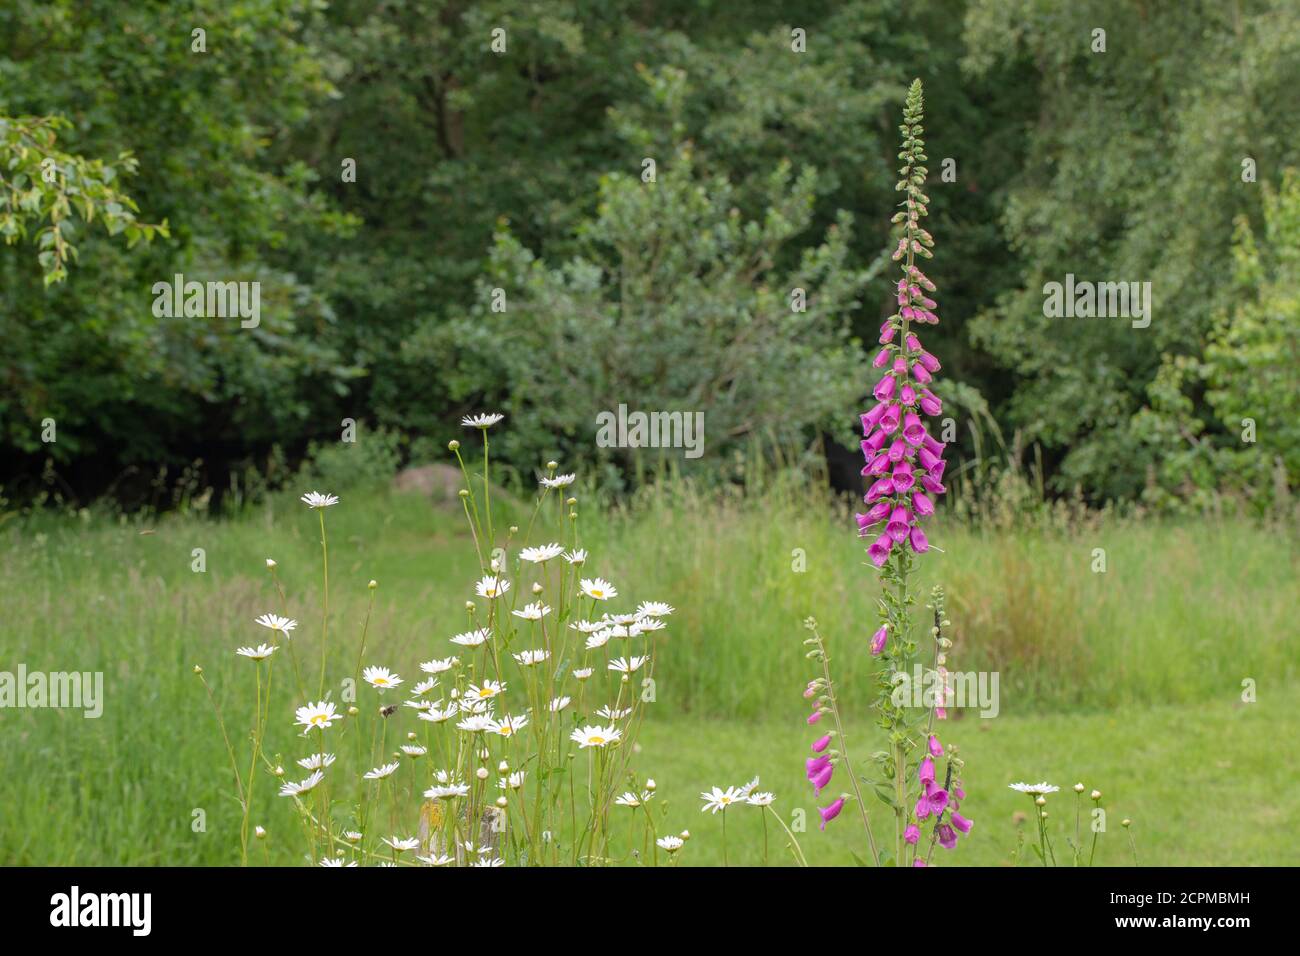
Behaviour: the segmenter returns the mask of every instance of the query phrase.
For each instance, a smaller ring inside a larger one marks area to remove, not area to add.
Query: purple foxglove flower
[[[894,543],[892,539],[886,534],[882,534],[869,546],[868,551],[869,558],[876,567],[882,567],[887,560],[890,552]]]
[[[920,399],[920,406],[925,414],[932,416],[939,416],[942,412],[942,404],[940,400],[927,390],[923,390]]]
[[[865,503],[872,503],[881,498],[894,492],[894,487],[892,479],[884,478],[874,483],[869,490],[865,498]]]
[[[915,805],[914,812],[918,821],[924,820],[929,817],[931,812],[928,797],[922,796]]]
[[[811,781],[817,776],[827,767],[831,766],[830,758],[825,756],[806,758],[806,777]]]
[[[864,437],[869,435],[872,429],[879,421],[884,414],[888,406],[884,404],[877,404],[868,411],[860,416],[863,429],[863,433]]]
[[[904,838],[905,842],[911,845],[917,844],[920,836],[920,828],[915,824],[910,824],[906,829],[904,833]]]
[[[941,480],[946,468],[946,462],[940,459],[937,463],[927,470],[927,474],[936,480]]]
[[[811,749],[816,753],[821,753],[826,750],[831,742],[832,738],[830,734],[827,734],[813,743]]]
[[[916,393],[913,387],[910,383],[905,383],[899,393],[899,399],[901,404],[908,407],[914,406],[916,402]]]
[[[899,427],[900,413],[898,407],[894,405],[890,405],[881,417],[880,424],[881,430],[886,433],[892,433]]]
[[[886,527],[885,531],[895,542],[902,543],[907,537],[910,526],[911,517],[906,508],[896,507],[892,512]]]
[[[820,721],[822,714],[820,711],[815,711],[807,718],[807,723],[810,725],[814,725]]]
[[[924,367],[927,371],[933,373],[938,371],[941,367],[939,360],[929,353],[923,350],[921,350],[918,360]]]
[[[913,377],[919,382],[923,383],[928,383],[932,381],[933,377],[929,371],[919,362],[912,364],[911,370]]]
[[[929,791],[925,799],[927,799],[931,812],[936,815],[941,814],[946,807],[948,802],[948,791],[936,788]]]
[[[810,680],[807,684],[803,694],[804,699],[809,699],[815,696],[817,692],[817,682]]]
[[[888,451],[888,457],[890,461],[896,463],[902,460],[907,454],[908,450],[905,438],[897,438],[891,445]]]
[[[946,443],[942,443],[935,439],[928,433],[923,441],[923,445],[933,454],[941,457],[946,447]]]
[[[946,491],[946,487],[939,481],[926,474],[921,477],[921,483],[931,494],[938,495],[943,495]]]
[[[814,793],[815,797],[820,795],[821,791],[829,784],[833,775],[834,769],[833,765],[828,763],[811,781],[814,787]]]
[[[924,427],[919,416],[914,412],[909,412],[903,417],[903,435],[907,442],[914,446],[921,445],[926,434]]]
[[[867,512],[868,519],[873,523],[883,520],[891,510],[891,506],[889,501],[880,501]]]
[[[957,836],[952,827],[947,824],[941,824],[937,826],[938,841],[941,846],[946,849],[951,849],[955,848],[957,841]]]
[[[954,811],[950,816],[951,824],[954,828],[964,834],[969,833],[974,822]]]
[[[879,340],[880,344],[887,344],[891,342],[895,336],[897,330],[895,325],[891,321],[887,320],[881,325]]]
[[[922,350],[922,346],[917,336],[913,333],[909,333],[905,340],[907,349],[914,352]]]
[[[941,459],[927,448],[923,446],[918,451],[917,459],[920,465],[928,471],[934,467]]]
[[[892,371],[901,375],[905,375],[907,371],[908,367],[906,359],[900,355],[894,360]]]
[[[936,735],[930,734],[928,741],[928,746],[929,752],[933,757],[938,758],[943,755],[943,748]]]
[[[827,823],[837,817],[841,811],[845,802],[844,798],[838,798],[825,808],[819,808],[819,813],[821,817],[821,822],[820,829],[824,831]]]
[[[882,625],[875,633],[872,638],[870,646],[870,651],[873,656],[877,656],[882,653],[885,648],[887,640],[888,629],[887,625]]]
[[[891,476],[892,483],[895,491],[902,493],[908,491],[914,484],[914,477],[911,464],[907,461],[903,461],[894,466]]]
[[[918,867],[927,867],[928,865],[924,859],[917,857],[913,862],[912,866],[915,868]]]
[[[876,385],[873,390],[873,394],[877,401],[886,401],[894,395],[897,383],[893,373],[884,376]]]
[[[935,510],[932,501],[923,493],[917,492],[913,494],[911,499],[914,512],[919,517],[923,517],[933,515]]]
[[[913,551],[917,553],[923,553],[929,550],[928,540],[923,530],[918,526],[913,526],[909,534],[909,542]]]
[[[918,772],[918,779],[921,784],[934,783],[935,779],[935,770],[933,760],[928,754],[921,763]]]
[[[876,430],[860,441],[864,456],[868,458],[879,452],[888,440],[888,434],[882,430]]]
[[[876,368],[883,368],[889,361],[890,350],[887,348],[882,348],[877,354],[873,360],[873,366]]]
[[[910,306],[905,306],[901,308],[899,313],[900,317],[909,320],[915,320],[917,312]]]
[[[954,794],[957,800],[961,800],[965,799],[965,792],[962,788],[959,781],[957,785],[954,789]]]

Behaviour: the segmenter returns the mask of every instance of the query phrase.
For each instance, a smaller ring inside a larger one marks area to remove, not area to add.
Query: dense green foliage
[[[706,456],[682,466],[715,471],[752,438],[800,448],[820,434],[852,448],[852,411],[866,387],[864,357],[890,297],[882,268],[892,203],[893,121],[912,76],[923,78],[931,105],[932,230],[948,252],[935,279],[944,291],[943,323],[927,346],[945,362],[943,393],[959,423],[955,457],[973,464],[972,428],[998,423],[1014,456],[1039,446],[1049,490],[1176,505],[1224,489],[1263,501],[1297,485],[1294,264],[1300,245],[1286,169],[1300,162],[1300,17],[1290,0],[1199,2],[1104,0],[853,0],[847,3],[417,2],[12,0],[0,8],[0,213],[0,385],[0,484],[8,496],[114,494],[135,504],[186,479],[223,490],[337,440],[345,417],[409,459],[452,437],[460,414],[491,406],[521,420],[501,452],[522,472],[548,457],[605,459],[608,474],[634,478],[646,462],[595,447],[595,414],[618,406],[705,412]],[[1151,281],[1154,320],[1143,330],[1120,319],[1045,318],[1042,286],[1070,273],[1085,281]],[[151,288],[179,272],[189,280],[260,281],[263,316],[255,329],[228,318],[155,316]],[[63,178],[52,185],[36,175],[51,150]],[[1241,441],[1242,417],[1258,422],[1258,441]],[[791,309],[793,288],[806,290],[808,310]],[[57,422],[57,442],[42,440],[45,420]]]

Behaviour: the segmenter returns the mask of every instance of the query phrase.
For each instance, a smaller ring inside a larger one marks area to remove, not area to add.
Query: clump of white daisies
[[[674,608],[657,601],[630,602],[614,583],[588,570],[594,562],[580,542],[575,498],[564,492],[576,479],[548,462],[527,528],[497,528],[492,510],[488,432],[504,416],[489,413],[462,419],[483,438],[482,471],[472,479],[456,440],[449,443],[466,479],[461,496],[479,567],[468,583],[464,630],[442,635],[416,677],[365,659],[377,583],[370,581],[370,599],[351,677],[334,686],[326,683],[329,578],[325,510],[340,503],[337,496],[312,491],[301,498],[320,518],[323,580],[319,679],[299,665],[292,639],[298,622],[270,611],[255,620],[269,633],[269,642],[240,647],[234,652],[254,663],[255,717],[249,734],[251,754],[238,757],[210,687],[243,811],[240,861],[248,863],[250,839],[266,840],[264,827],[251,828],[257,778],[269,773],[300,815],[308,860],[321,866],[390,865],[442,866],[675,864],[690,833],[667,834],[655,780],[639,776],[630,764],[646,705],[654,700],[654,648]],[[304,756],[295,759],[302,779],[262,749],[272,697],[274,662],[281,647],[287,647]],[[283,610],[287,601],[272,559],[266,562]],[[560,528],[535,543],[534,530],[558,522]],[[630,829],[615,817],[626,810],[634,814]]]
[[[1069,859],[1062,853],[1062,860],[1072,859],[1072,866],[1093,866],[1100,836],[1107,831],[1107,812],[1103,804],[1103,793],[1096,789],[1089,790],[1081,781],[1072,787],[1075,797],[1073,812],[1073,835],[1070,834],[1068,809],[1064,812],[1065,824],[1065,842],[1070,853]],[[1010,789],[1028,796],[1033,804],[1030,817],[1017,813],[1016,818],[1018,825],[1030,818],[1034,820],[1038,843],[1030,843],[1029,848],[1043,866],[1065,865],[1058,862],[1052,824],[1058,821],[1049,817],[1048,798],[1061,790],[1057,786],[1044,781],[1037,783],[1018,782],[1009,785]],[[1134,864],[1139,866],[1137,851],[1131,828],[1133,821],[1125,817],[1120,823],[1127,837]],[[1018,827],[1018,843],[1011,856],[1014,863],[1019,864],[1025,844],[1024,827]],[[1087,811],[1086,823],[1081,822],[1084,814],[1083,796],[1087,793],[1091,806]]]

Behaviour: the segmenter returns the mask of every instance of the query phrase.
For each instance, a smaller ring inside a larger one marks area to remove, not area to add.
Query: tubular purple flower
[[[909,450],[907,442],[904,438],[897,438],[891,445],[888,451],[888,457],[890,461],[896,463],[902,461],[907,454]]]
[[[928,415],[933,416],[939,416],[942,412],[942,402],[928,390],[922,390],[920,400],[920,405],[923,411]]]
[[[895,542],[902,543],[907,537],[910,525],[911,517],[906,508],[896,507],[892,512],[886,527],[886,532]]]
[[[896,333],[896,328],[891,321],[887,321],[882,324],[879,340],[880,344],[886,344],[891,343]]]
[[[833,764],[828,763],[818,774],[812,781],[814,788],[814,795],[819,796],[822,790],[828,785],[832,778],[834,770]]]
[[[918,381],[922,383],[930,383],[933,379],[931,373],[919,362],[912,364],[911,370],[913,377]]]
[[[939,360],[929,353],[923,350],[921,350],[918,360],[925,369],[931,373],[939,371],[941,367]]]
[[[880,426],[883,431],[887,433],[891,433],[898,429],[899,423],[900,413],[897,405],[889,405],[880,420]]]
[[[917,553],[924,553],[929,550],[928,539],[923,530],[918,526],[913,526],[909,534],[909,542],[913,551]]]
[[[888,625],[882,625],[875,633],[872,638],[870,646],[871,654],[877,656],[882,653],[886,645],[888,633]]]
[[[899,399],[901,404],[908,407],[914,406],[916,402],[916,393],[913,387],[910,383],[905,383],[902,387],[899,394]]]
[[[924,859],[917,857],[913,862],[912,866],[915,868],[918,867],[927,867],[928,865]]]
[[[951,825],[963,834],[969,833],[972,826],[973,822],[955,811],[950,814]]]
[[[936,735],[930,734],[928,741],[928,746],[929,752],[933,757],[938,758],[942,756],[943,752],[943,748]]]
[[[942,813],[947,806],[949,796],[946,790],[938,788],[931,789],[927,784],[927,793],[925,798],[932,813],[938,815]]]
[[[831,743],[832,737],[829,733],[816,741],[811,745],[811,749],[816,753],[823,753]]]
[[[882,403],[874,406],[868,411],[864,413],[860,416],[863,429],[863,433],[864,437],[870,434],[872,428],[878,423],[888,407],[887,405]]]
[[[868,549],[868,554],[869,558],[876,567],[882,567],[888,558],[894,542],[887,534],[882,534],[876,539]]]
[[[935,769],[933,760],[928,754],[922,761],[918,770],[918,780],[922,785],[935,783]]]
[[[873,395],[879,401],[886,401],[894,395],[896,389],[897,383],[895,376],[891,373],[883,377],[873,389]]]
[[[827,806],[823,808],[819,808],[819,813],[821,817],[821,823],[820,828],[823,832],[826,827],[826,823],[832,820],[839,815],[845,802],[843,797],[837,799]]]
[[[922,445],[926,432],[919,415],[914,412],[909,412],[903,418],[903,435],[906,441],[914,446]]]
[[[946,487],[939,481],[931,477],[928,474],[921,477],[921,483],[931,494],[940,495],[946,493]]]
[[[939,845],[946,849],[954,849],[957,843],[957,836],[952,827],[947,824],[939,824],[936,829]]]
[[[917,492],[911,496],[912,507],[915,513],[918,517],[924,517],[934,514],[934,506],[930,499],[923,493]]]
[[[918,461],[921,466],[928,471],[942,460],[927,448],[923,446],[918,450],[917,457]]]
[[[883,368],[889,361],[890,350],[887,348],[881,348],[873,360],[873,366],[876,368]]]
[[[825,769],[831,765],[829,756],[819,756],[818,757],[806,758],[806,772],[807,778],[811,781]]]
[[[872,485],[865,499],[865,503],[873,503],[877,500],[894,492],[894,485],[892,479],[888,478],[883,478]]]
[[[915,824],[910,824],[906,829],[904,833],[904,838],[905,842],[911,845],[915,845],[919,841],[920,833],[919,827]]]
[[[895,492],[905,492],[913,487],[915,479],[911,463],[907,461],[902,461],[893,467],[890,478]]]

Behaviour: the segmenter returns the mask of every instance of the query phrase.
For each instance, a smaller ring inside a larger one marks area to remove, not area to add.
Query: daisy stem
[[[492,548],[495,540],[492,518],[489,473],[489,443],[487,429],[483,427],[484,469],[483,477],[487,531],[487,537],[489,552]]]
[[[244,800],[244,790],[236,759],[219,706],[203,674],[199,672],[198,676],[203,685],[212,705],[227,749],[233,772],[236,778],[237,793],[242,804]]]
[[[726,830],[726,809],[723,807],[722,814],[722,847],[724,859],[724,867],[728,867],[728,864]]]
[[[328,618],[329,614],[329,574],[327,541],[324,517],[324,508],[318,509],[320,526],[323,562],[323,584],[324,588],[322,622],[321,647],[321,661],[319,695],[323,697],[324,691]]]
[[[256,768],[259,753],[261,713],[262,709],[261,696],[261,664],[256,662],[256,690],[253,732],[253,751],[250,764],[248,785],[243,804],[243,815],[241,825],[241,866],[247,866],[247,852],[248,830]]]
[[[789,845],[791,851],[795,858],[797,863],[805,868],[808,865],[796,838],[779,814],[769,805],[765,809],[771,812],[773,816],[783,828],[791,841]]]

